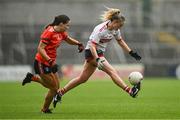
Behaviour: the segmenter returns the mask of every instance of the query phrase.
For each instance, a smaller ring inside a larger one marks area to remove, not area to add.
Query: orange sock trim
[[[36,76],[34,76],[30,79],[33,81],[38,81],[39,78]]]

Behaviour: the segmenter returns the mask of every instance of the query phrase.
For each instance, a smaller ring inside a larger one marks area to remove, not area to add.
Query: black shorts
[[[52,68],[51,67],[41,63],[42,62],[40,62],[36,60],[34,62],[34,69],[36,74],[48,74],[52,72]],[[54,73],[54,72],[53,71],[53,73]]]
[[[91,49],[86,49],[85,52],[85,58],[88,62],[92,60],[94,58],[90,50]],[[97,53],[99,57],[105,56],[104,55],[103,51],[99,50],[97,50]]]

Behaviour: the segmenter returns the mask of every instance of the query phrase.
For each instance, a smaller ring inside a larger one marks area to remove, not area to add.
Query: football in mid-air
[[[136,85],[138,83],[143,80],[143,77],[141,73],[139,72],[131,72],[129,75],[128,79],[129,81],[132,85]]]

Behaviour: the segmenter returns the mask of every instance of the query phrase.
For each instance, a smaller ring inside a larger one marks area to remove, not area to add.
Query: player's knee
[[[54,96],[57,92],[57,90],[53,89],[54,90],[50,90],[51,94]]]
[[[59,87],[59,83],[54,80],[52,80],[52,86],[54,89],[58,89]]]
[[[54,88],[53,90],[56,91],[60,88],[59,87],[58,85],[54,85],[53,89]]]
[[[50,87],[49,90],[55,92],[56,92],[57,90],[59,90],[54,87]]]
[[[59,88],[59,86],[54,82],[53,81],[49,87],[50,90],[53,91],[57,91]]]

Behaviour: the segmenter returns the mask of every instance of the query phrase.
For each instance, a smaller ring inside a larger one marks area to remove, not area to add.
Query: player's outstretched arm
[[[82,43],[77,40],[74,39],[69,36],[68,36],[66,40],[67,43],[71,45],[78,45],[78,52],[82,52],[84,49],[84,47]]]
[[[119,39],[118,41],[117,39],[118,44],[127,52],[134,58],[137,60],[141,60],[141,56],[136,52],[135,52],[129,48],[129,47],[123,39]]]
[[[125,51],[126,51],[128,54],[131,50],[124,40],[122,39],[118,39],[117,41],[118,43],[123,49]]]

